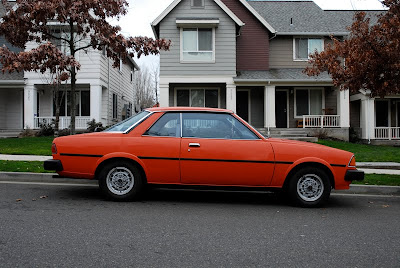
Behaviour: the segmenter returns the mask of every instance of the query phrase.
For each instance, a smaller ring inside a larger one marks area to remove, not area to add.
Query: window
[[[191,8],[204,8],[204,0],[191,0]]]
[[[323,51],[324,47],[324,40],[321,38],[295,38],[294,41],[294,59],[297,60],[308,60],[310,54],[314,53],[315,51],[319,52]]]
[[[75,94],[76,112],[76,116],[90,116],[90,91],[76,91]],[[58,102],[60,106],[60,116],[70,116],[71,114],[71,92],[69,92],[69,91],[65,93],[61,91],[60,91],[58,96],[58,100],[53,100],[53,116],[57,115],[56,114],[56,101],[59,101]]]
[[[218,108],[219,98],[219,89],[178,89],[176,92],[176,100],[177,106],[202,107]]]
[[[64,30],[63,31],[61,27],[57,27],[59,28],[54,28],[50,29],[50,34],[54,37],[49,39],[49,41],[53,43],[60,51],[66,55],[70,55],[70,49],[68,44],[66,40],[68,40],[71,38],[71,34],[68,32]],[[74,55],[77,57],[78,54]]]
[[[305,115],[321,115],[324,104],[323,101],[323,90],[321,89],[296,89],[295,92],[295,104],[296,114],[294,114],[298,117]]]
[[[113,93],[113,119],[117,119],[118,115],[118,98],[117,94]]]
[[[183,129],[182,137],[210,138],[217,139],[259,139],[255,134],[234,117],[230,114],[218,113],[182,113],[183,126],[182,131]]]
[[[112,132],[124,132],[128,130],[129,129],[133,129],[136,125],[147,117],[147,116],[151,113],[147,111],[143,111],[123,121],[118,123],[111,127],[105,130],[105,131]]]
[[[178,113],[166,113],[149,129],[148,129],[144,135],[154,136],[173,137],[180,137],[180,114]]]
[[[182,49],[181,54],[182,52],[181,59],[183,61],[189,61],[189,62],[193,61],[210,62],[214,60],[213,42],[214,38],[213,37],[214,33],[213,28],[182,28],[182,43],[181,45]]]

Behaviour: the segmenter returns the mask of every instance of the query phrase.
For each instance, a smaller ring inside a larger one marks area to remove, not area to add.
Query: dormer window
[[[191,0],[191,8],[204,8],[204,0]]]
[[[294,38],[294,50],[293,57],[294,55],[294,60],[306,61],[309,59],[309,55],[314,53],[315,51],[320,52],[324,50],[324,39],[322,38]]]

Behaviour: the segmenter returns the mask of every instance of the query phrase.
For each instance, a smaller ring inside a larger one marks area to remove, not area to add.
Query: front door
[[[231,114],[221,113],[182,113],[183,125],[180,160],[181,174],[181,181],[185,184],[229,186],[229,185],[244,186],[266,186],[270,184],[274,169],[274,155],[270,144],[256,135]]]
[[[385,100],[378,100],[375,102],[376,118],[376,127],[389,127],[389,101]]]
[[[276,91],[276,101],[275,105],[276,121],[276,127],[279,128],[286,128],[288,127],[287,122],[287,114],[288,116],[287,109],[287,92],[286,90],[284,91]]]
[[[236,98],[236,107],[237,111],[236,111],[239,116],[246,121],[249,122],[249,91],[245,90],[239,90],[241,91],[237,91]]]

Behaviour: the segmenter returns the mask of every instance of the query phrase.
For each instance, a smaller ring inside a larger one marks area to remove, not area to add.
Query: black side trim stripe
[[[98,155],[82,154],[74,154],[64,153],[60,153],[61,156],[67,156],[82,157],[89,157],[100,158],[104,156],[102,155]]]
[[[340,164],[329,164],[333,167],[346,167],[346,165]]]
[[[269,161],[249,160],[237,160],[217,159],[206,159],[186,158],[179,159],[179,158],[158,157],[148,157],[138,156],[139,159],[164,160],[174,160],[189,161],[193,161],[212,162],[228,162],[247,163],[258,163],[277,164],[293,164],[293,162],[277,161]]]
[[[148,157],[138,156],[139,159],[145,159],[160,160],[180,160],[179,158],[175,158],[161,157]]]

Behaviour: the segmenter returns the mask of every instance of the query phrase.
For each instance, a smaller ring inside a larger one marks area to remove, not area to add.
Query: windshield
[[[134,125],[136,124],[150,113],[151,112],[145,111],[143,111],[123,121],[116,124],[105,130],[105,131],[112,132],[124,132],[129,129]]]

